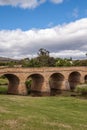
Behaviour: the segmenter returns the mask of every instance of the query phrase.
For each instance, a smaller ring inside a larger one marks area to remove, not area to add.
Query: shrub
[[[75,90],[76,92],[82,95],[87,95],[87,84],[81,84],[83,85],[78,85]]]
[[[30,86],[31,86],[32,80],[27,80],[25,83],[27,87]]]
[[[27,80],[25,83],[25,84],[27,88],[28,94],[32,93],[31,92],[31,88],[32,80],[30,79],[31,80]]]

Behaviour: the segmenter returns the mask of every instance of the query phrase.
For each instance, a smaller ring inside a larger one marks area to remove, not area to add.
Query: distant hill
[[[4,62],[2,63],[13,61],[17,61],[15,62],[19,61],[19,60],[8,58],[4,57],[0,57],[0,62]]]

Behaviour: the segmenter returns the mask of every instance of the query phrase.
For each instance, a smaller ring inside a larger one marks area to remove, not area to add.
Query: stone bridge
[[[31,86],[31,90],[33,94],[38,93],[44,95],[42,94],[48,95],[49,93],[49,95],[54,91],[71,90],[75,88],[77,84],[82,84],[87,82],[87,67],[45,67],[41,68],[0,68],[0,76],[4,76],[3,75],[7,78],[9,82],[8,87],[8,93],[12,94],[27,95],[28,93],[28,91],[25,82],[27,81],[25,80],[31,79],[32,81]]]

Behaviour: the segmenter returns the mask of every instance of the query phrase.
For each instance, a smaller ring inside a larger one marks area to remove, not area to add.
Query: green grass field
[[[7,78],[4,78],[0,77],[0,94],[6,94],[8,90],[8,82]]]
[[[8,84],[8,82],[7,78],[0,78],[0,84],[3,85]]]
[[[0,95],[0,130],[87,130],[87,100],[83,99],[78,99],[74,97],[60,97],[62,96],[54,97],[36,97],[22,96],[4,95]]]
[[[0,85],[0,94],[7,94],[8,88],[8,86],[6,85]]]

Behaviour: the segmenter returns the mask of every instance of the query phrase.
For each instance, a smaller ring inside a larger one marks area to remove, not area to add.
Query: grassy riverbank
[[[4,95],[0,95],[0,130],[40,130],[87,130],[87,100],[79,99],[71,97],[38,97],[20,96]]]

